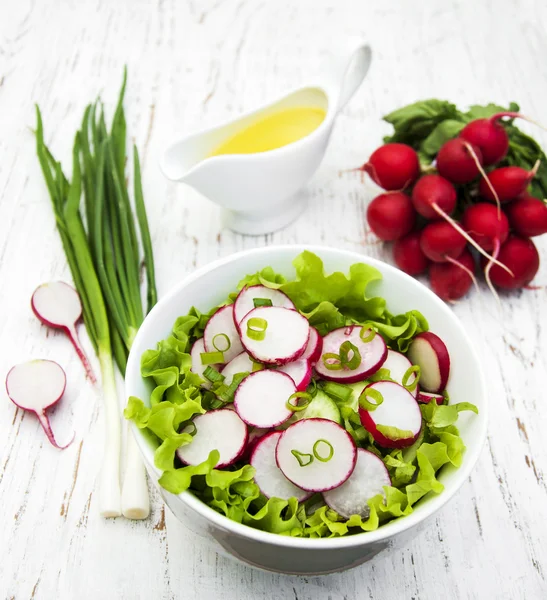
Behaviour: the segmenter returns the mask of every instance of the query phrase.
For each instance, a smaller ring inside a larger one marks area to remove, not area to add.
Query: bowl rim
[[[485,375],[483,369],[479,368],[480,391],[484,404],[481,408],[481,418],[477,435],[480,439],[473,449],[466,448],[462,465],[455,470],[453,488],[428,498],[419,511],[414,511],[405,517],[392,520],[371,531],[333,538],[306,538],[286,536],[257,529],[234,521],[219,513],[188,491],[175,495],[160,489],[161,494],[174,496],[215,526],[247,539],[283,547],[317,550],[355,547],[386,540],[423,522],[437,512],[455,496],[471,473],[477,462],[487,437],[489,405]],[[354,251],[313,244],[283,244],[247,249],[215,260],[193,271],[172,287],[166,295],[160,299],[147,316],[138,331],[129,354],[125,378],[125,398],[129,397],[130,381],[140,377],[140,355],[137,351],[140,340],[150,328],[155,316],[187,287],[207,273],[252,254],[268,256],[282,250],[290,250],[297,254],[305,250],[316,253],[322,258],[321,252],[333,253],[351,259],[355,262],[364,262],[381,270],[386,270],[412,285],[418,285],[424,294],[428,295],[441,312],[457,324],[475,362],[480,365],[480,359],[476,348],[460,320],[441,299],[422,283],[386,262]],[[159,477],[162,472],[154,466],[153,452],[144,436],[134,423],[129,423],[140,451],[149,465]]]

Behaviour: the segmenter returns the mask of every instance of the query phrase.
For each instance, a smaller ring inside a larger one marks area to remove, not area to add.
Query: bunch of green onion
[[[133,146],[133,209],[126,182],[126,124],[123,106],[127,75],[124,70],[123,83],[110,129],[107,128],[103,104],[98,100],[86,108],[80,130],[76,133],[72,155],[72,181],[68,180],[61,167],[45,144],[41,114],[38,105],[36,136],[38,157],[51,199],[58,230],[75,285],[81,298],[85,326],[100,363],[105,411],[106,434],[100,493],[100,513],[106,517],[125,516],[129,518],[146,518],[149,513],[149,499],[144,467],[132,435],[128,435],[127,464],[122,491],[120,485],[121,425],[115,379],[114,360],[123,376],[125,371],[128,353],[145,314],[141,295],[140,274],[142,261],[146,270],[147,303],[146,312],[156,303],[157,297],[152,249],[142,190],[138,150]],[[138,226],[145,261],[141,258],[136,222]]]

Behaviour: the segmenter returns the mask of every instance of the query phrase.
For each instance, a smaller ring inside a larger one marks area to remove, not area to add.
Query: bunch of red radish
[[[519,117],[514,113],[499,113],[487,119],[474,120],[465,126],[458,137],[447,141],[437,153],[435,169],[429,168],[423,175],[417,153],[411,146],[398,143],[388,143],[376,150],[362,168],[385,192],[373,199],[366,212],[369,227],[381,240],[394,242],[393,253],[395,262],[400,269],[412,275],[428,272],[432,289],[444,300],[453,301],[465,295],[475,281],[475,259],[468,245],[481,255],[481,263],[488,285],[497,297],[494,287],[511,290],[528,286],[539,269],[539,253],[530,238],[547,232],[547,206],[543,201],[530,195],[527,189],[536,172],[537,166],[529,171],[518,166],[495,167],[507,154],[509,147],[508,135],[500,119],[504,117]],[[473,200],[461,205],[461,219],[457,220],[451,216],[457,207],[459,186],[477,183],[471,194]]]

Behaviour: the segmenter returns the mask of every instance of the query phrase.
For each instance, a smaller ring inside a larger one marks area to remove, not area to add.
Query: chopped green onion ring
[[[365,387],[359,398],[359,406],[365,410],[370,412],[375,410],[379,406],[383,403],[384,399],[382,395],[378,390],[369,387]],[[372,399],[375,402],[371,402]]]
[[[265,339],[268,322],[262,318],[254,317],[249,319],[247,323],[247,336],[251,339],[257,341],[261,341]]]
[[[362,342],[367,343],[371,342],[376,336],[376,332],[372,324],[366,323],[362,326],[359,336]]]
[[[353,370],[357,369],[361,363],[361,355],[357,347],[348,340],[341,344],[339,351],[340,363],[344,369]],[[349,356],[351,351],[352,355],[350,360]]]
[[[313,456],[318,460],[322,462],[329,462],[332,458],[334,454],[334,448],[330,442],[324,439],[319,439],[314,443],[313,450]],[[328,446],[328,456],[322,456],[319,454],[319,450],[318,446],[322,443]]]
[[[312,398],[311,394],[304,392],[296,392],[291,395],[287,401],[286,406],[290,411],[295,412],[299,412],[307,408],[311,402]],[[303,399],[302,405],[298,400]],[[296,403],[291,402],[293,399]]]
[[[402,378],[402,385],[410,392],[414,391],[417,388],[421,373],[420,365],[413,365],[407,369]],[[410,378],[414,373],[415,377],[411,384],[408,383]]]
[[[231,342],[227,334],[223,333],[219,333],[214,336],[212,340],[212,344],[215,349],[219,352],[225,352],[229,350],[231,346]],[[224,344],[220,344],[217,340],[218,339],[226,341]],[[224,346],[226,347],[219,347],[219,345]]]
[[[197,431],[197,428],[194,422],[195,421],[189,421],[183,425],[182,428],[183,433],[185,433],[191,435],[192,437],[196,435]],[[186,431],[184,430],[188,427],[192,427],[192,431]]]
[[[222,352],[206,352],[200,354],[201,360],[202,365],[210,365],[224,362],[224,356]]]
[[[322,360],[325,367],[330,370],[342,370],[342,364],[340,360],[340,355],[333,353],[326,353],[322,355]],[[327,362],[329,361],[338,361],[336,362]]]
[[[313,461],[314,459],[313,455],[305,453],[302,453],[297,450],[293,449],[292,451],[291,449],[291,454],[293,454],[299,463],[300,466],[303,467],[310,465]]]
[[[211,365],[207,366],[203,373],[203,376],[208,380],[213,383],[220,382],[224,381],[225,377],[219,372],[211,366],[209,366]]]
[[[271,299],[265,298],[254,298],[253,300],[253,304],[255,308],[264,307],[271,307],[273,306],[272,301]]]

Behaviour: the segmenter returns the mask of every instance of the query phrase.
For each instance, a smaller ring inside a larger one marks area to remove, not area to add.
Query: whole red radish
[[[417,180],[420,174],[420,166],[418,156],[414,149],[407,145],[399,143],[390,143],[382,146],[372,153],[367,163],[361,167],[372,179],[375,183],[387,191],[402,190],[411,185]]]
[[[489,180],[499,199],[503,203],[508,202],[516,198],[524,192],[536,173],[539,163],[538,161],[533,169],[529,171],[517,166],[512,166],[502,167],[491,171],[488,175]],[[493,191],[484,178],[479,185],[479,191],[481,196],[486,199],[492,201],[496,201]]]
[[[438,173],[452,183],[463,184],[470,182],[480,175],[480,167],[483,163],[482,154],[479,148],[471,143],[462,138],[456,138],[446,142],[440,149],[437,155],[436,162]]]
[[[435,263],[431,264],[429,271],[429,276],[431,287],[436,294],[445,301],[454,301],[464,296],[469,290],[474,282],[474,277],[475,265],[473,257],[469,251],[465,249],[455,262]]]
[[[399,239],[411,231],[415,223],[416,214],[409,196],[402,192],[388,192],[378,196],[372,200],[367,209],[367,220],[370,227],[377,237],[384,241],[391,241]]]
[[[426,271],[429,264],[429,261],[423,252],[420,246],[420,232],[413,232],[394,242],[393,253],[395,262],[398,268],[410,275],[417,275]]]
[[[539,268],[539,254],[534,244],[530,239],[521,237],[514,235],[510,235],[506,241],[501,247],[499,252],[498,259],[512,271],[513,275],[511,275],[497,265],[493,265],[490,270],[490,277],[493,284],[502,289],[519,289],[528,285],[534,278]],[[487,261],[483,260],[482,263],[484,267]]]
[[[541,200],[532,196],[525,192],[515,200],[507,205],[506,211],[511,229],[516,233],[525,237],[533,237],[547,233],[547,205]]]
[[[420,246],[422,251],[427,258],[434,262],[446,262],[459,257],[466,247],[466,239],[446,221],[436,221],[427,225],[422,231],[420,239]]]
[[[412,202],[417,212],[424,217],[431,220],[443,218],[442,212],[447,214],[451,214],[456,206],[457,196],[454,186],[446,179],[440,175],[430,174],[421,177],[417,182],[412,192]]]
[[[467,124],[460,133],[460,137],[477,147],[481,152],[484,166],[488,166],[499,162],[505,157],[509,148],[509,139],[505,129],[497,120],[495,116],[487,119],[477,119]]]
[[[496,239],[500,245],[506,240],[509,234],[509,222],[504,212],[498,210],[493,204],[483,202],[469,206],[465,211],[462,218],[462,225],[466,232],[486,251],[492,251],[495,247]]]

